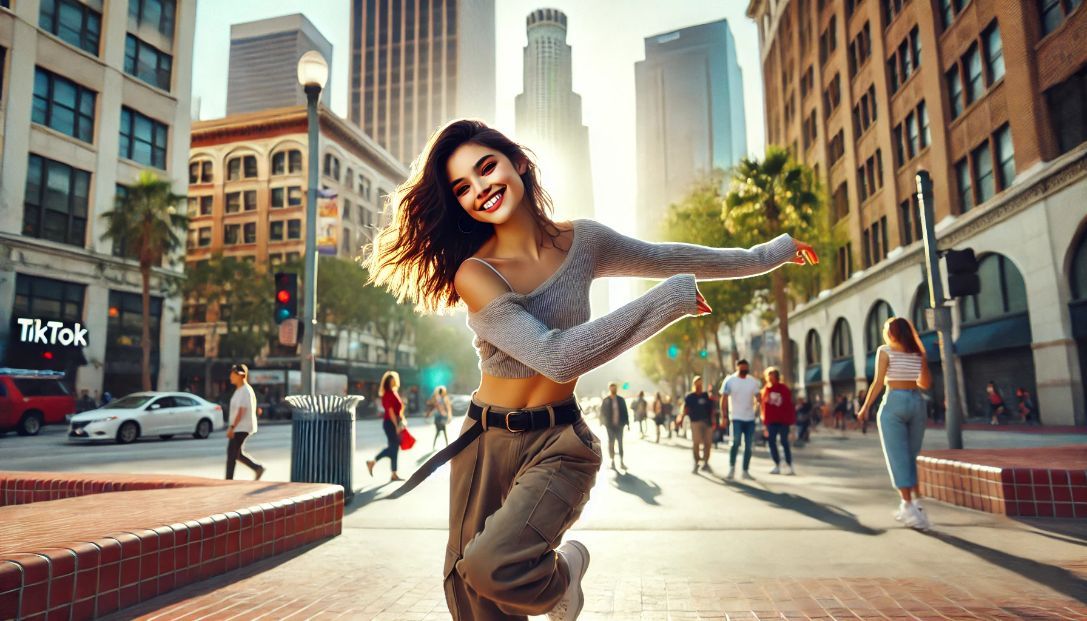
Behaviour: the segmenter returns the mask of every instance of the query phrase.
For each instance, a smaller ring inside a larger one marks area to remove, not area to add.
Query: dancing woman
[[[536,167],[519,145],[478,121],[452,121],[433,136],[393,198],[387,226],[377,234],[367,261],[372,281],[425,312],[439,312],[464,303],[480,360],[483,379],[473,396],[460,437],[433,458],[404,485],[408,490],[453,453],[451,468],[450,531],[444,568],[446,600],[454,619],[483,621],[549,614],[552,619],[576,619],[584,603],[581,582],[589,561],[588,549],[577,541],[559,542],[583,510],[601,463],[600,443],[583,420],[573,392],[579,376],[639,344],[683,316],[708,314],[711,310],[696,288],[695,278],[740,278],[764,273],[788,262],[802,263],[799,251],[813,252],[810,246],[784,235],[751,249],[716,249],[684,244],[653,244],[626,237],[595,221],[556,222],[549,217],[549,200],[538,183]],[[589,321],[588,291],[592,279],[611,275],[665,279],[636,300],[596,320]]]

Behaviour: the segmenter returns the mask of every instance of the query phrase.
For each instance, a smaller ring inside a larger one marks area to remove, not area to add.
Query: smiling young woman
[[[458,120],[437,131],[413,166],[411,176],[390,199],[389,225],[377,234],[367,260],[372,281],[423,312],[438,312],[466,305],[483,376],[458,439],[424,465],[396,494],[410,490],[445,461],[452,459],[449,541],[445,561],[445,594],[454,620],[518,619],[546,613],[553,619],[576,619],[585,603],[581,583],[590,558],[584,544],[570,540],[558,545],[585,505],[601,462],[600,443],[582,419],[573,391],[579,376],[632,348],[679,319],[712,311],[697,290],[696,279],[741,278],[765,273],[785,263],[804,263],[801,252],[814,254],[810,246],[785,235],[750,249],[718,249],[679,243],[652,244],[624,236],[593,220],[551,221],[549,199],[537,181],[537,169],[522,147],[478,121]],[[600,318],[589,322],[589,287],[593,278],[622,276],[664,279],[643,296]]]

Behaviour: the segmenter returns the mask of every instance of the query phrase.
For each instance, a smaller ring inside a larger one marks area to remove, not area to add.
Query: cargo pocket
[[[571,431],[585,448],[599,461],[601,458],[601,446],[599,440],[593,433],[583,419],[579,419],[569,426]]]
[[[544,491],[538,500],[527,521],[528,525],[534,530],[547,542],[549,546],[554,547],[572,519],[574,509],[580,507],[584,499],[584,493],[575,486],[566,480],[556,471],[552,475]]]

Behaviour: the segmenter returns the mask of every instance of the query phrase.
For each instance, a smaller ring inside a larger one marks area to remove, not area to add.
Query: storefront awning
[[[855,373],[855,366],[852,357],[832,360],[829,377],[831,381],[850,380],[854,380],[856,376]]]
[[[809,365],[806,370],[805,375],[805,384],[813,384],[820,383],[822,379],[821,365],[816,364],[814,365]]]
[[[1028,314],[1022,313],[1017,315],[1007,316],[994,320],[962,327],[959,338],[955,343],[956,352],[960,357],[992,351],[1031,345],[1031,335]]]

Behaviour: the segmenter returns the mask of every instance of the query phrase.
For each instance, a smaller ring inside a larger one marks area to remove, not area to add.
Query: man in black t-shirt
[[[682,424],[684,417],[689,417],[691,421],[692,439],[692,446],[694,461],[693,473],[697,473],[701,462],[701,471],[710,472],[708,461],[712,444],[713,403],[708,394],[704,390],[702,376],[695,376],[692,388],[692,392],[686,395],[682,412],[676,423],[677,427]]]

